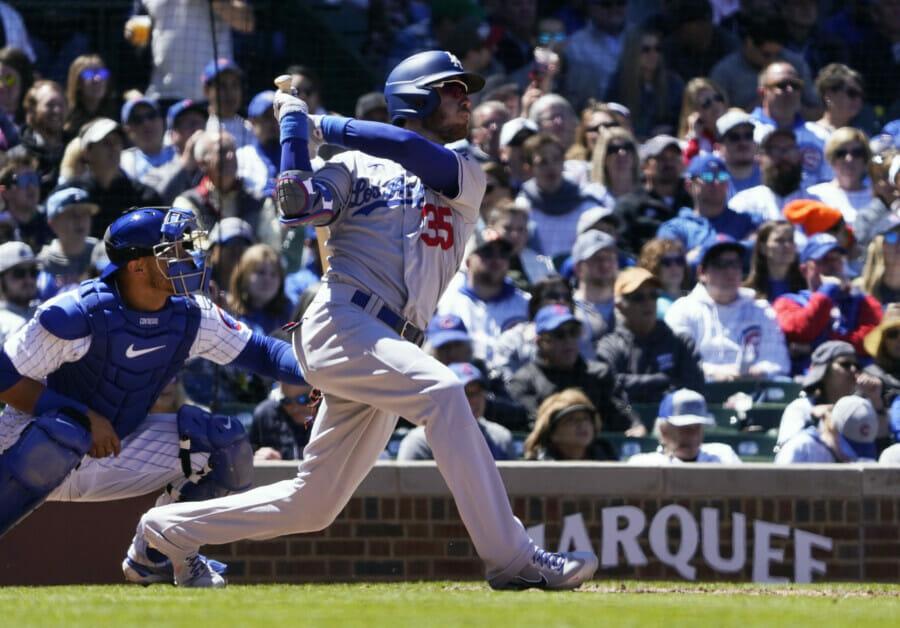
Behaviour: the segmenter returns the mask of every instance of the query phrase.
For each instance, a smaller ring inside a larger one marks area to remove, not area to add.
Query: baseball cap
[[[863,340],[863,346],[868,354],[873,357],[877,357],[882,341],[884,333],[889,329],[900,328],[900,303],[888,303],[885,308],[883,318],[877,326],[867,333]]]
[[[803,380],[802,386],[804,390],[809,390],[816,387],[821,381],[825,375],[830,363],[837,358],[845,355],[849,355],[856,358],[856,351],[853,346],[844,341],[832,340],[823,343],[816,347],[811,356],[810,361],[810,366]]]
[[[553,331],[565,323],[572,321],[576,322],[580,326],[581,322],[577,320],[572,312],[565,305],[557,304],[552,304],[545,306],[538,310],[534,318],[536,330],[538,334]]]
[[[0,245],[0,274],[14,267],[24,263],[35,262],[36,258],[33,251],[29,245],[23,242],[17,241],[10,241]]]
[[[585,210],[579,217],[576,227],[576,234],[581,234],[589,230],[598,222],[602,220],[607,220],[614,223],[617,228],[622,224],[619,215],[615,214],[614,208],[599,205]]]
[[[838,250],[845,252],[837,238],[829,233],[817,233],[809,238],[802,250],[800,256],[800,262],[804,263],[811,260],[815,261],[819,260],[833,250]]]
[[[183,99],[170,106],[167,112],[167,127],[172,128],[180,115],[185,112],[190,111],[196,111],[202,114],[206,118],[208,118],[208,112],[206,103],[202,101],[198,101],[191,99]]]
[[[878,429],[878,420],[873,405],[869,399],[855,395],[848,395],[839,399],[834,405],[831,411],[831,424],[856,454],[860,458],[876,459],[877,451],[874,443]]]
[[[132,113],[135,107],[139,105],[146,105],[152,108],[157,114],[160,113],[159,105],[156,100],[144,97],[139,97],[125,101],[121,109],[120,119],[122,125],[127,124]]]
[[[755,127],[754,138],[763,150],[764,152],[772,140],[777,137],[787,137],[796,141],[796,134],[791,128],[777,128],[767,125],[760,124]]]
[[[670,135],[663,134],[652,137],[640,146],[638,150],[641,161],[645,161],[650,158],[656,157],[668,147],[673,146],[680,151],[680,145],[678,139]]]
[[[621,103],[613,101],[609,101],[605,103],[608,108],[624,117],[626,119],[631,119],[631,111],[628,107]]]
[[[597,230],[589,229],[577,237],[572,250],[573,263],[577,263],[588,259],[596,253],[602,250],[610,248],[615,249],[616,245],[615,239],[607,233]]]
[[[426,338],[428,342],[432,347],[437,348],[451,342],[461,341],[466,342],[470,342],[471,338],[468,333],[465,325],[460,317],[452,314],[436,314],[430,320],[426,329]]]
[[[355,118],[362,118],[370,112],[376,109],[382,108],[387,109],[386,101],[382,92],[378,91],[372,91],[362,95],[357,99],[355,107]]]
[[[246,240],[250,243],[254,243],[256,238],[252,228],[247,222],[240,218],[236,217],[227,217],[222,219],[213,226],[209,233],[208,239],[210,243],[225,243],[235,238],[242,238]]]
[[[485,379],[481,370],[473,364],[469,363],[451,363],[448,366],[463,384],[464,386],[467,385],[473,381],[478,381],[485,385]]]
[[[883,450],[878,460],[879,464],[893,466],[900,466],[900,443],[896,443]]]
[[[90,207],[92,215],[98,213],[99,209],[99,205],[92,201],[87,191],[79,187],[70,186],[58,189],[49,196],[46,202],[46,211],[48,219],[53,219],[71,207],[81,205]]]
[[[660,404],[658,418],[678,427],[694,425],[715,426],[715,421],[709,413],[705,399],[699,392],[685,388],[681,388],[666,395]]]
[[[265,90],[255,95],[248,105],[248,118],[255,118],[261,116],[266,113],[267,110],[273,106],[275,95],[274,90]]]
[[[565,417],[580,411],[585,411],[595,416],[597,411],[595,407],[584,404],[573,404],[562,409],[552,414],[550,420],[550,427],[554,426],[560,422]]]
[[[230,59],[226,58],[218,58],[207,63],[202,74],[202,83],[205,85],[212,81],[221,73],[228,71],[233,71],[243,75],[242,71],[239,66]]]
[[[617,297],[631,294],[637,291],[645,284],[650,283],[657,288],[662,288],[662,283],[656,276],[647,269],[637,266],[633,266],[622,270],[617,277],[614,284],[614,296]]]
[[[513,246],[511,242],[492,227],[488,227],[483,230],[475,232],[467,244],[464,254],[464,258],[468,258],[469,255],[480,252],[491,246],[497,246],[503,249],[508,255],[512,250]]]
[[[743,244],[726,234],[722,233],[717,233],[714,237],[708,238],[701,247],[699,257],[699,267],[704,267],[708,257],[712,254],[727,249],[736,251],[742,258],[746,254],[746,250]]]
[[[703,153],[694,157],[690,162],[684,172],[683,176],[687,179],[699,176],[707,172],[714,172],[727,171],[727,166],[723,160],[711,153]]]
[[[101,117],[95,119],[86,126],[81,133],[82,144],[86,148],[101,141],[113,132],[117,132],[124,137],[124,133],[120,125],[110,118]]]
[[[797,199],[786,204],[783,209],[784,217],[794,224],[802,227],[806,235],[810,236],[830,230],[843,216],[840,210],[815,199]]]
[[[883,235],[895,230],[900,229],[900,214],[893,212],[884,216],[878,221],[876,223],[873,228],[873,233],[876,235]]]
[[[717,131],[720,138],[736,127],[743,125],[749,125],[755,129],[755,124],[753,118],[744,111],[730,110],[717,119],[716,124]]]
[[[510,120],[502,125],[499,138],[499,144],[501,147],[512,146],[514,147],[519,146],[529,137],[537,133],[539,129],[535,122],[527,118],[518,117]]]

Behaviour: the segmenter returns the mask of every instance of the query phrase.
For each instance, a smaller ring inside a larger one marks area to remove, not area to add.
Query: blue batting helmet
[[[440,105],[440,96],[432,85],[450,79],[457,79],[465,84],[470,95],[484,88],[485,80],[478,74],[467,72],[457,58],[449,52],[434,50],[415,54],[401,61],[391,72],[387,78],[384,91],[389,116],[392,123],[405,119],[424,119]]]
[[[104,238],[105,249],[110,262],[103,270],[100,278],[105,279],[132,260],[148,256],[154,256],[161,270],[172,282],[175,294],[187,295],[208,288],[208,267],[205,262],[208,254],[206,247],[206,232],[200,229],[193,211],[177,208],[140,208],[130,211],[116,220],[107,228]]]

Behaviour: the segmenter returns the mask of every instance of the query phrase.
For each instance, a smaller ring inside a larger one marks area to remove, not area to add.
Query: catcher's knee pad
[[[197,501],[247,490],[252,483],[253,463],[253,452],[249,439],[240,421],[230,416],[212,414],[194,406],[184,405],[177,412],[177,422],[180,440],[182,469],[189,481],[177,489],[170,486],[170,494],[178,501]],[[192,469],[190,463],[190,453],[207,452],[209,456],[206,468],[196,471]]]
[[[42,504],[49,494],[64,481],[71,471],[76,468],[85,454],[89,451],[92,440],[90,431],[79,421],[57,411],[35,418],[13,445],[0,455],[0,537]]]

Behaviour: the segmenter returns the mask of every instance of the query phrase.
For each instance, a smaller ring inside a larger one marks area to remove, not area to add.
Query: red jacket
[[[846,329],[832,329],[833,322],[832,311],[837,305],[825,292],[815,292],[803,291],[798,295],[786,295],[775,299],[773,306],[779,323],[788,342],[810,344],[823,335],[823,340],[842,340],[852,344],[860,355],[866,355],[863,345],[863,338],[882,320],[882,307],[874,297],[867,295],[851,295],[842,301],[842,324],[850,312],[846,311],[849,307],[858,307],[855,319]],[[803,297],[807,298],[806,304],[802,306]]]

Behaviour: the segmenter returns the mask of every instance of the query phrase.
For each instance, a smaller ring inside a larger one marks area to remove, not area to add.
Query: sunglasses
[[[562,42],[566,40],[567,35],[561,32],[555,33],[551,33],[543,32],[538,35],[538,40],[541,44],[546,45],[555,42]]]
[[[646,290],[636,292],[629,294],[623,296],[630,302],[636,304],[641,304],[650,301],[655,302],[659,296],[659,290]]]
[[[13,75],[9,75],[4,77],[0,77],[0,85],[4,85],[7,87],[14,87],[18,82],[17,77]]]
[[[128,124],[137,126],[147,121],[152,121],[158,119],[160,116],[160,114],[154,110],[151,109],[144,114],[134,114],[128,119]]]
[[[586,132],[599,132],[601,128],[607,129],[610,128],[615,128],[620,126],[618,122],[612,122],[600,123],[596,125],[584,128]]]
[[[736,132],[730,132],[725,134],[724,139],[727,141],[735,143],[741,141],[752,141],[754,137],[753,131],[747,131],[742,133]]]
[[[558,328],[548,333],[549,337],[555,340],[563,340],[580,338],[581,332],[581,328],[577,326],[572,326],[570,327],[564,327]]]
[[[81,79],[88,81],[104,81],[108,79],[110,75],[110,71],[106,68],[99,68],[95,69],[87,68],[82,70],[80,74]]]
[[[857,362],[850,360],[837,361],[836,364],[845,370],[853,370],[858,371],[860,370],[860,366]]]
[[[895,327],[887,330],[883,332],[883,338],[890,340],[896,340],[900,335],[900,328]]]
[[[664,257],[660,259],[660,265],[664,267],[680,266],[684,266],[686,263],[686,258],[683,256],[673,256],[669,257]]]
[[[21,280],[27,277],[34,279],[38,278],[39,270],[34,266],[29,267],[15,267],[9,270],[8,273],[13,279]]]
[[[28,173],[23,173],[15,175],[12,179],[12,184],[18,187],[26,187],[32,185],[36,186],[40,185],[40,179],[38,174],[32,172]]]
[[[848,155],[855,159],[864,159],[866,156],[866,152],[862,147],[850,149],[840,148],[835,150],[833,154],[835,159],[845,159]]]
[[[621,152],[633,152],[635,149],[634,145],[630,143],[625,143],[621,144],[609,144],[607,147],[607,154],[615,154]]]
[[[432,87],[438,90],[443,94],[453,98],[460,98],[469,92],[465,83],[458,80],[448,80],[440,83],[433,84]]]
[[[708,267],[717,270],[729,270],[742,269],[742,264],[741,260],[734,258],[717,258],[708,262]]]
[[[700,108],[704,109],[708,109],[712,104],[716,102],[720,103],[724,103],[724,96],[720,94],[716,93],[703,99],[699,104]]]
[[[695,179],[699,179],[702,183],[709,184],[716,182],[721,183],[729,181],[731,178],[730,174],[726,171],[717,171],[715,172],[703,172],[696,176]]]
[[[296,397],[283,397],[280,401],[280,405],[307,405],[309,401],[309,395],[301,395]]]
[[[767,84],[766,87],[772,89],[777,89],[783,91],[791,90],[796,91],[802,89],[804,82],[799,79],[786,79],[784,80]]]

